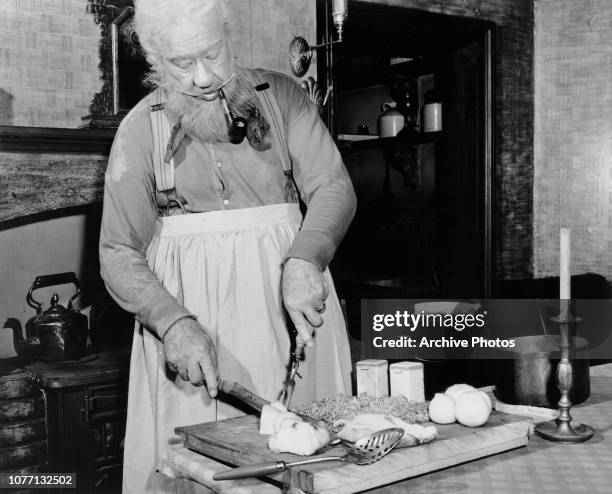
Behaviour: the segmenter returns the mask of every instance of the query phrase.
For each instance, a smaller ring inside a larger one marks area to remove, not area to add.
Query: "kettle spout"
[[[36,337],[24,339],[22,332],[22,326],[19,320],[15,318],[7,318],[3,327],[7,329],[11,329],[13,332],[13,341],[15,352],[20,356],[29,355],[34,354],[40,345],[40,340]]]

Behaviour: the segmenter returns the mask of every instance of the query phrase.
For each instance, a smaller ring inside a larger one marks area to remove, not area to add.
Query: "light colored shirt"
[[[104,205],[100,241],[101,274],[111,295],[126,310],[134,314],[138,321],[162,337],[175,321],[191,314],[166,291],[148,265],[144,255],[155,231],[157,211],[153,156],[153,136],[149,111],[153,102],[150,94],[136,105],[121,123],[113,144],[105,177]],[[277,73],[258,70],[259,77],[268,83],[281,109],[294,176],[302,198],[308,207],[303,224],[287,256],[308,260],[323,268],[330,262],[354,215],[356,202],[353,186],[334,142],[306,94],[291,78]],[[245,139],[241,144],[221,143],[206,143],[186,137],[174,153],[176,193],[187,201],[192,212],[201,212],[254,207],[285,202],[285,178],[277,144],[267,151],[256,152]]]

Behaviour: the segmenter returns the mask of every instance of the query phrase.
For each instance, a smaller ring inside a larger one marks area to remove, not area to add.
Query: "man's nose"
[[[214,74],[206,62],[202,60],[196,60],[194,72],[193,76],[193,80],[194,86],[205,89],[211,87],[214,81]]]

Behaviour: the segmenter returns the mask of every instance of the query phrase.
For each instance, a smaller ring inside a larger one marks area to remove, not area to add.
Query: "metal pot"
[[[516,348],[503,350],[513,353],[513,358],[497,360],[496,365],[495,396],[501,401],[508,404],[536,406],[557,409],[560,396],[557,384],[557,365],[560,359],[560,337],[556,335],[537,335],[514,338],[516,344]],[[588,342],[585,338],[574,337],[572,364],[573,374],[573,383],[569,397],[573,405],[584,402],[590,396],[589,362]]]
[[[27,304],[36,309],[37,315],[28,321],[25,326],[27,339],[23,339],[21,324],[16,318],[8,318],[4,326],[13,330],[13,338],[15,350],[19,356],[32,356],[51,362],[58,362],[78,359],[86,354],[88,323],[87,317],[72,308],[72,302],[80,293],[80,285],[74,272],[70,272],[36,277],[26,297]],[[76,293],[70,298],[67,309],[58,303],[59,299],[57,293],[52,296],[49,309],[42,313],[42,304],[34,299],[32,294],[36,289],[63,284],[72,283],[76,286]]]

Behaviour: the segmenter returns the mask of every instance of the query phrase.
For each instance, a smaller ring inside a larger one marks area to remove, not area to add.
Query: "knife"
[[[227,395],[233,396],[234,397],[246,404],[255,410],[261,412],[264,405],[269,405],[270,402],[259,396],[239,383],[232,381],[219,378],[217,382],[217,386],[218,390]]]
[[[246,404],[255,410],[261,413],[264,405],[270,405],[270,402],[259,396],[247,388],[236,382],[219,378],[217,382],[218,390],[227,395],[230,395]],[[304,414],[292,411],[294,413],[306,422],[316,425],[322,422],[329,425],[329,423],[322,419],[318,419]]]

